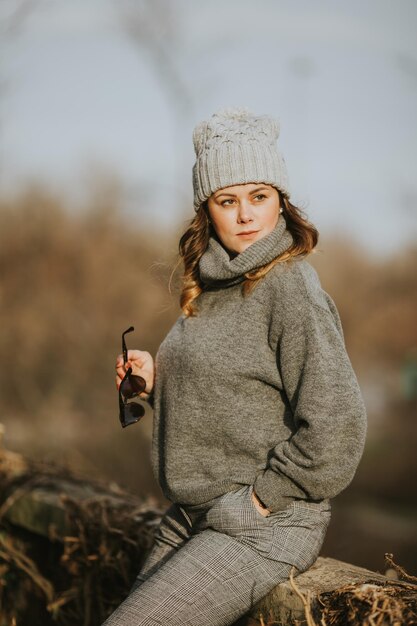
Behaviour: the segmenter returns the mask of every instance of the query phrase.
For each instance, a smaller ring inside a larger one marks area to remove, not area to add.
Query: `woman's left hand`
[[[266,508],[261,505],[256,495],[254,490],[253,489],[251,495],[252,501],[255,507],[262,516],[267,517],[271,512]]]

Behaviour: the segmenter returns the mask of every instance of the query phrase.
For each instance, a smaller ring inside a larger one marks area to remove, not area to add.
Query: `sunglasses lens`
[[[144,391],[146,387],[146,383],[145,379],[139,376],[134,375],[130,375],[129,380],[130,378],[130,383],[135,393],[140,393]]]
[[[136,423],[145,414],[145,410],[143,406],[137,403],[133,402],[132,403],[124,405],[122,414],[120,418],[122,426],[125,427],[132,424]]]
[[[124,399],[128,399],[133,397],[144,391],[146,387],[146,381],[142,377],[130,374],[127,374],[121,383],[120,387],[120,391]]]

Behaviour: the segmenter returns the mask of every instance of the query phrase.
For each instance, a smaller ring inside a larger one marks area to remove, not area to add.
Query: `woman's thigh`
[[[202,523],[203,527],[209,527],[221,532],[247,546],[253,549],[267,560],[277,562],[283,562],[293,565],[300,571],[304,571],[310,567],[318,557],[331,517],[329,500],[324,500],[320,502],[293,501],[284,509],[264,517],[255,507],[252,500],[253,485],[247,485],[239,489],[219,497],[209,509]]]
[[[271,590],[275,586],[288,578],[292,565],[266,559],[255,550],[222,533],[208,528],[193,536],[145,581],[135,589],[107,620],[104,626],[225,626],[233,623]]]
[[[251,499],[251,485],[218,497],[202,515],[190,520],[191,538],[185,539],[180,547],[172,547],[167,557],[148,571],[149,576],[140,586],[136,586],[127,599],[106,622],[106,626],[154,626],[162,624],[166,626],[225,626],[234,622],[279,583],[288,579],[292,566],[296,566],[296,574],[307,569],[317,558],[330,517],[329,503],[293,503],[284,510],[265,518],[255,508]],[[192,512],[185,507],[186,514]]]

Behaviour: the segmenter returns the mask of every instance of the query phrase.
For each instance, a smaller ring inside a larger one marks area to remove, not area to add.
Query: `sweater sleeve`
[[[321,289],[322,304],[304,294],[304,300],[298,296],[288,300],[280,308],[282,323],[276,348],[277,364],[281,376],[284,392],[293,417],[293,433],[288,440],[278,443],[269,453],[267,468],[255,479],[254,490],[261,500],[274,513],[283,508],[294,498],[300,498],[317,500],[336,496],[351,482],[363,452],[366,433],[366,411],[360,389],[345,347],[339,315],[331,298]]]

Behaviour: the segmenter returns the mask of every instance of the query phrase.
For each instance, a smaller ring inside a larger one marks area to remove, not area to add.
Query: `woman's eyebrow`
[[[256,188],[248,193],[252,194],[255,193],[256,193],[262,190],[268,190],[268,188],[264,186],[262,187]],[[217,199],[224,195],[227,196],[237,197],[236,196],[236,194],[228,193],[221,193],[214,197]]]

